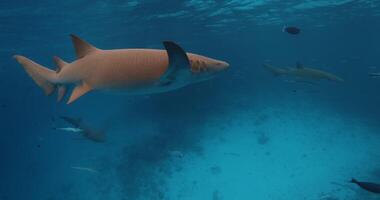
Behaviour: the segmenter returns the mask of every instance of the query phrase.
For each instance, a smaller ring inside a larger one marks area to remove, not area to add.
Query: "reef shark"
[[[64,116],[59,117],[62,119],[73,126],[74,127],[56,128],[53,129],[57,130],[71,132],[83,134],[82,135],[86,138],[96,142],[104,142],[105,140],[105,133],[102,131],[97,130],[88,126],[89,125],[84,124],[81,119],[76,119]]]
[[[61,101],[67,90],[67,85],[76,84],[67,103],[68,104],[73,102],[83,95],[93,90],[120,91],[130,94],[148,94],[168,91],[180,88],[193,83],[209,79],[228,68],[229,64],[226,62],[191,53],[187,53],[179,46],[173,42],[168,41],[162,42],[166,50],[152,49],[124,49],[104,50],[97,48],[85,41],[74,35],[70,35],[76,52],[77,58],[74,62],[68,63],[56,56],[54,57],[54,61],[57,66],[56,71],[47,68],[21,55],[15,55],[14,57],[23,67],[28,74],[44,91],[46,95],[51,95],[57,88],[58,94],[57,101]]]
[[[299,63],[298,62],[295,68],[287,68],[275,67],[271,65],[267,64],[262,65],[267,69],[267,70],[271,72],[276,76],[286,75],[293,76],[298,78],[302,78],[314,80],[319,80],[324,79],[332,81],[341,82],[345,81],[343,79],[331,73],[316,69],[312,68],[306,67]]]

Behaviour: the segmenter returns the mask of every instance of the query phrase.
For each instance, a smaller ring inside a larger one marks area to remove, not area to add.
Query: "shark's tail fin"
[[[267,69],[269,71],[275,76],[277,77],[278,76],[282,75],[286,73],[286,70],[281,68],[278,68],[268,64],[263,64],[263,67]]]
[[[57,76],[56,72],[40,65],[27,58],[23,56],[17,55],[13,56],[23,67],[30,77],[34,80],[37,85],[41,87],[46,95],[50,95],[54,92],[55,88],[55,82],[57,78]]]
[[[344,82],[344,79],[341,78],[337,76],[332,74],[328,74],[328,79],[332,81],[340,82]]]

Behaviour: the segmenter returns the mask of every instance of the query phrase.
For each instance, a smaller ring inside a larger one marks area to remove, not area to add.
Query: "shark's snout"
[[[225,70],[229,68],[230,67],[229,63],[222,61],[221,62],[220,66],[221,64],[221,70]]]
[[[215,72],[219,72],[227,70],[229,67],[230,66],[229,63],[228,63],[224,61],[218,61],[212,64],[208,67],[212,70],[211,71]]]

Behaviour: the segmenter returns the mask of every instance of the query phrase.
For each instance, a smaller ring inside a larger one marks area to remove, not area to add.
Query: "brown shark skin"
[[[167,54],[165,50],[144,49],[128,49],[124,50],[100,50],[81,59],[79,59],[69,64],[63,68],[56,78],[55,83],[66,84],[83,81],[89,85],[94,89],[134,89],[148,86],[158,81],[167,69],[169,64]],[[202,56],[190,53],[187,53],[190,61],[192,69],[188,69],[195,73],[202,63],[219,62],[218,61]]]
[[[319,80],[324,79],[337,82],[343,82],[345,81],[341,78],[331,73],[316,69],[312,68],[305,67],[301,68],[284,68],[276,67],[269,65],[265,64],[265,68],[271,72],[276,75],[288,75],[315,80]]]
[[[76,84],[67,103],[71,103],[88,92],[94,90],[99,90],[122,91],[131,94],[148,94],[162,92],[177,89],[196,82],[207,79],[215,74],[228,68],[229,64],[225,62],[199,55],[190,53],[186,53],[177,45],[171,42],[164,42],[165,48],[171,48],[178,57],[173,57],[174,60],[179,59],[181,65],[186,65],[180,70],[184,71],[189,65],[189,73],[184,77],[176,77],[173,85],[172,79],[160,85],[160,79],[168,69],[169,63],[168,50],[148,49],[127,49],[105,50],[98,49],[75,35],[71,35],[78,59],[71,63],[68,63],[57,57],[53,57],[58,69],[55,71],[47,68],[23,56],[15,55],[14,57],[22,66],[35,83],[43,89],[46,95],[50,95],[58,88],[58,101],[62,100],[66,92],[66,85],[71,84]]]

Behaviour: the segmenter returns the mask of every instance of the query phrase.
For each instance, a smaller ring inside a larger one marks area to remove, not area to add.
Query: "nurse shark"
[[[55,90],[59,91],[57,100],[61,101],[65,95],[68,85],[74,84],[75,86],[66,104],[70,104],[83,95],[91,91],[96,90],[123,92],[129,94],[147,94],[163,92],[174,90],[201,81],[209,79],[228,68],[229,64],[226,62],[191,53],[187,53],[178,45],[170,41],[164,41],[163,44],[166,50],[154,49],[124,49],[104,50],[97,48],[75,35],[71,35],[72,42],[76,51],[77,59],[70,64],[55,56],[54,60],[57,66],[57,70],[51,70],[21,55],[15,55],[14,57],[23,67],[29,76],[34,80],[37,85],[43,89],[46,95],[51,95]]]
[[[285,68],[277,67],[267,64],[262,65],[269,71],[272,72],[275,76],[286,75],[293,76],[298,78],[302,78],[314,80],[319,80],[324,79],[337,82],[341,82],[345,81],[341,78],[331,73],[316,69],[312,68],[306,67],[299,63],[298,62],[295,68]]]

